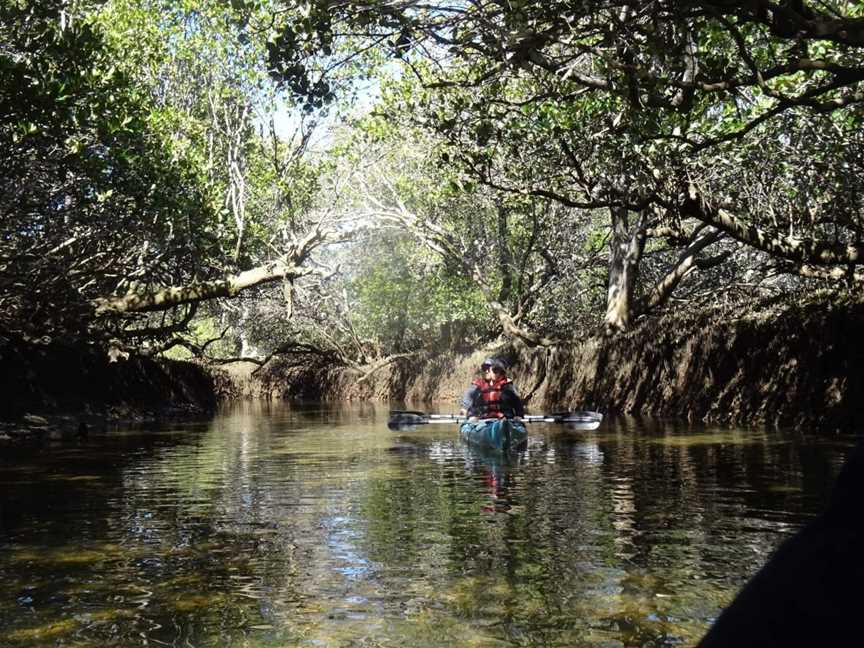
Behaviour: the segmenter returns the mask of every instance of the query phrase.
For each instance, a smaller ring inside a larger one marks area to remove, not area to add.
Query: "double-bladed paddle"
[[[521,416],[521,420],[525,422],[541,422],[566,424],[575,428],[585,430],[597,429],[602,421],[604,414],[593,411],[580,410],[574,411],[560,412],[548,415],[542,414]],[[430,414],[419,411],[407,411],[395,410],[390,412],[388,427],[395,430],[418,425],[440,423],[459,423],[469,419],[465,416],[450,414]]]

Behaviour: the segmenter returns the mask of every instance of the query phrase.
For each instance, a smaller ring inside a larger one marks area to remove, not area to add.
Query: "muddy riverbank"
[[[0,407],[0,422],[49,421],[50,425],[77,430],[81,421],[132,420],[208,415],[222,401],[240,398],[294,399],[312,401],[369,400],[415,403],[456,402],[482,359],[494,353],[511,363],[511,375],[533,411],[563,408],[593,408],[606,412],[750,426],[807,428],[820,433],[855,432],[864,427],[864,340],[859,333],[864,327],[864,303],[818,303],[800,305],[780,301],[762,303],[745,315],[715,311],[648,322],[615,339],[597,336],[567,347],[526,350],[502,344],[468,354],[444,354],[406,359],[366,376],[358,372],[330,366],[291,367],[276,360],[252,376],[253,364],[211,369],[196,363],[130,357],[114,362],[96,347],[41,346],[0,348],[0,388],[5,396]]]
[[[222,372],[208,369],[196,363],[133,357],[113,360],[97,345],[13,345],[8,343],[0,346],[0,435],[9,436],[34,432],[52,436],[78,435],[112,422],[132,422],[201,417],[211,415],[220,401],[231,394],[232,385]]]
[[[718,311],[648,322],[617,338],[594,337],[566,348],[518,349],[504,345],[465,355],[440,355],[426,359],[411,359],[391,366],[363,379],[356,373],[324,367],[289,369],[276,362],[263,372],[257,384],[261,394],[271,398],[296,397],[331,400],[373,399],[422,403],[428,401],[456,401],[483,357],[493,352],[506,358],[512,364],[512,376],[534,411],[560,407],[595,408],[607,412],[751,426],[810,428],[821,433],[854,432],[864,427],[864,337],[864,305],[857,303],[830,303],[790,304],[779,301],[764,303],[747,315]]]

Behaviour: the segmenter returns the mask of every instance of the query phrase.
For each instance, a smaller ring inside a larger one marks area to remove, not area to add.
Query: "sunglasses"
[[[481,370],[485,372],[491,370],[497,370],[491,365],[481,365]]]

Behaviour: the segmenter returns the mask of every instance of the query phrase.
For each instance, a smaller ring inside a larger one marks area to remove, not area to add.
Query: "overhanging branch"
[[[214,280],[194,283],[184,286],[172,286],[144,293],[130,293],[120,296],[102,297],[91,300],[97,315],[117,314],[168,310],[179,305],[196,303],[222,297],[234,297],[242,291],[266,283],[283,280],[293,280],[312,273],[313,269],[301,267],[312,251],[329,238],[329,233],[324,231],[319,227],[315,227],[308,235],[292,244],[288,252],[278,259],[246,271]]]
[[[854,266],[864,264],[864,243],[850,243],[834,242],[788,236],[775,235],[743,221],[723,208],[710,205],[703,197],[695,186],[691,184],[688,188],[685,199],[681,206],[681,215],[695,218],[725,232],[735,239],[752,247],[781,258],[801,264],[808,264],[816,266]]]

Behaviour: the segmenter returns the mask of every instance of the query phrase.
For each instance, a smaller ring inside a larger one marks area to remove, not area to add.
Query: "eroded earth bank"
[[[792,305],[766,303],[756,313],[745,317],[713,312],[687,318],[670,317],[660,322],[649,322],[627,334],[613,338],[598,336],[568,348],[525,349],[503,346],[463,355],[450,354],[424,359],[409,359],[364,378],[355,373],[324,367],[285,369],[275,362],[257,381],[259,392],[269,397],[301,396],[312,399],[373,399],[422,403],[426,401],[456,401],[483,357],[494,352],[506,357],[513,366],[512,376],[534,411],[557,408],[594,408],[607,412],[755,426],[812,428],[823,433],[852,432],[864,425],[864,340],[859,333],[864,323],[864,307],[861,303]]]
[[[27,348],[6,344],[0,351],[4,399],[0,411],[6,435],[32,427],[51,427],[63,432],[106,421],[206,415],[222,401],[240,397],[256,397],[330,401],[368,399],[413,403],[456,401],[482,358],[494,352],[512,363],[512,376],[532,409],[592,408],[607,412],[753,426],[810,428],[819,433],[854,432],[864,424],[864,340],[859,333],[864,323],[864,305],[859,303],[794,305],[769,303],[744,318],[710,312],[686,319],[673,317],[639,326],[628,334],[609,338],[598,336],[566,348],[522,349],[502,344],[470,353],[408,358],[366,376],[340,367],[324,366],[289,367],[276,360],[253,375],[254,365],[210,368],[191,362],[128,358],[113,362],[95,347],[40,346]]]

